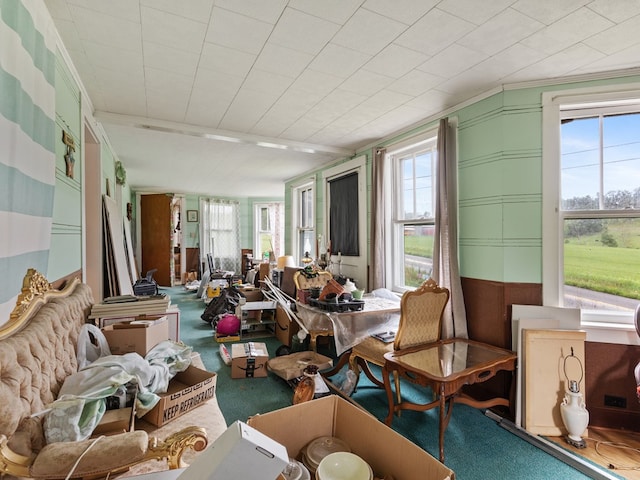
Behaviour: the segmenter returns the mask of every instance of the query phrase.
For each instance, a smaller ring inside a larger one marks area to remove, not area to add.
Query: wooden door
[[[171,208],[172,194],[152,194],[141,196],[140,205],[141,239],[141,263],[142,267],[141,276],[145,275],[149,270],[157,269],[153,276],[160,286],[171,286],[171,258],[173,254],[171,238]]]

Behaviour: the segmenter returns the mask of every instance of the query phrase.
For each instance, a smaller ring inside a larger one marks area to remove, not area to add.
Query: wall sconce
[[[582,363],[579,358],[574,355],[573,347],[571,347],[571,354],[564,358],[563,368],[568,387],[560,406],[562,420],[569,434],[564,438],[569,444],[577,448],[586,448],[586,441],[581,437],[588,425],[589,421],[589,413],[586,409],[582,394],[580,391],[580,383],[584,376],[584,371]],[[580,379],[576,381],[569,378],[567,371],[567,360],[573,358],[578,362],[580,374]]]

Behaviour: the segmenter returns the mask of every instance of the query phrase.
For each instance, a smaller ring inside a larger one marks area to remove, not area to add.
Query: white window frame
[[[292,215],[293,219],[292,226],[292,251],[297,264],[301,264],[301,251],[304,255],[303,247],[300,243],[301,233],[304,231],[312,231],[312,238],[316,239],[316,217],[315,177],[312,177],[292,187]],[[310,225],[302,225],[302,207],[302,192],[309,191],[311,195],[311,211],[309,216]],[[316,258],[317,255],[315,241],[310,247],[309,252],[312,258]]]
[[[635,103],[640,99],[640,84],[634,84],[583,88],[542,93],[543,181],[543,232],[542,236],[543,264],[543,305],[547,306],[562,307],[563,265],[562,224],[564,220],[560,207],[560,190],[561,180],[559,171],[561,159],[560,143],[561,139],[560,125],[561,111],[565,106],[585,106],[601,104],[620,105]],[[582,309],[581,314],[581,327],[587,331],[587,340],[612,343],[640,345],[640,341],[634,327],[634,314],[629,312],[596,311]]]
[[[390,234],[385,248],[388,260],[386,264],[387,280],[387,285],[391,285],[391,290],[400,293],[413,289],[398,280],[404,278],[404,262],[396,260],[404,258],[403,244],[404,225],[411,224],[435,225],[435,212],[433,217],[420,222],[414,219],[404,220],[398,219],[397,206],[398,199],[402,194],[397,164],[393,159],[405,152],[418,149],[423,145],[433,142],[437,148],[437,128],[433,128],[419,135],[387,147],[386,161],[387,169],[385,178],[389,179],[388,188],[384,189],[389,193],[385,203],[389,206],[386,210],[386,224]],[[432,191],[432,205],[435,211],[436,181],[437,175],[435,170],[437,161],[433,165],[432,175],[434,179]]]

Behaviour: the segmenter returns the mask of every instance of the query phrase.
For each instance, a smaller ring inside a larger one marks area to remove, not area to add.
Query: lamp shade
[[[283,269],[286,267],[295,267],[295,262],[293,256],[289,255],[285,255],[277,258],[277,268],[279,269]]]

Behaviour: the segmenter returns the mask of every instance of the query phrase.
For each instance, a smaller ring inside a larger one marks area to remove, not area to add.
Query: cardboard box
[[[207,401],[215,396],[215,390],[217,379],[216,373],[206,371],[190,365],[185,371],[179,373],[170,381],[167,392],[160,394],[160,400],[153,409],[143,416],[144,420],[157,426],[161,426],[177,418]]]
[[[158,317],[146,317],[145,320],[137,320],[129,322],[116,323],[103,327],[102,331],[109,345],[111,353],[115,355],[122,355],[126,353],[135,352],[144,357],[152,348],[161,342],[169,339],[169,323],[166,316]]]
[[[254,287],[245,288],[239,288],[240,292],[246,296],[246,302],[259,302],[264,300],[263,292],[261,289]]]
[[[281,344],[291,347],[293,342],[293,337],[299,330],[299,326],[297,322],[289,318],[282,306],[278,305],[276,311],[275,321],[276,321],[275,329],[276,337]]]
[[[231,378],[235,379],[244,378],[267,377],[267,364],[269,356],[266,344],[259,342],[250,342],[246,343],[239,343],[233,344],[231,354],[232,358],[231,373]]]
[[[455,480],[455,473],[425,451],[381,422],[364,410],[336,395],[331,395],[252,417],[247,423],[287,448],[290,457],[298,459],[302,448],[314,439],[323,436],[335,436],[346,442],[355,454],[361,457],[370,464],[377,478],[391,476],[396,480]]]
[[[121,409],[106,410],[101,420],[95,428],[92,434],[92,437],[103,435],[113,435],[133,431],[135,422],[135,411],[134,407],[119,408]]]
[[[276,479],[289,463],[289,459],[286,448],[252,427],[240,421],[236,421],[203,452],[197,456],[191,464],[177,479],[184,480],[272,479]]]

